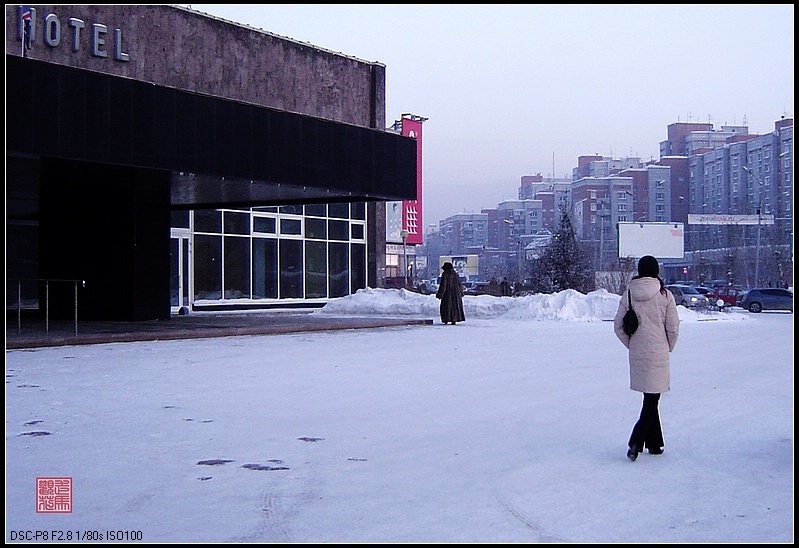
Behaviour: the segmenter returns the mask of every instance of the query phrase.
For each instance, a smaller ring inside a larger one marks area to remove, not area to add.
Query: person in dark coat
[[[440,284],[435,296],[441,301],[440,306],[440,313],[442,324],[450,323],[455,325],[457,321],[465,321],[465,317],[463,305],[463,287],[459,275],[455,270],[451,262],[445,262],[442,267],[442,274]]]
[[[634,462],[645,447],[652,454],[662,454],[664,443],[658,408],[659,396],[670,389],[670,354],[674,349],[678,338],[680,322],[674,296],[665,286],[659,275],[659,264],[653,256],[644,256],[638,262],[638,275],[633,278],[620,300],[614,320],[614,332],[628,350],[630,389],[643,393],[642,410],[629,439],[627,457]],[[627,295],[628,290],[634,311],[638,317],[639,327],[632,336],[628,336],[623,330],[623,318],[629,307]]]
[[[492,277],[489,283],[488,288],[489,295],[494,296],[500,296],[500,285],[496,278],[497,277]]]
[[[508,277],[504,277],[500,285],[501,291],[501,296],[512,296],[512,290],[511,285],[507,278]]]

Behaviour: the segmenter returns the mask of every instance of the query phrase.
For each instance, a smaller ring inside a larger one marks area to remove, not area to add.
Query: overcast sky
[[[475,213],[516,197],[522,175],[570,177],[579,156],[594,154],[616,157],[639,156],[642,160],[659,159],[659,143],[667,138],[667,125],[677,122],[711,122],[716,126],[747,123],[751,133],[769,133],[781,116],[794,116],[794,8],[792,4],[748,5],[727,4],[613,5],[447,5],[303,4],[227,5],[192,4],[191,8],[386,66],[387,125],[407,112],[428,118],[423,127],[424,224],[429,225],[457,213]]]

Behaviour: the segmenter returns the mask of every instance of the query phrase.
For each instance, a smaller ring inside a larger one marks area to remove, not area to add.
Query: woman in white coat
[[[628,444],[627,457],[633,462],[646,447],[653,454],[662,454],[664,444],[658,408],[659,396],[670,389],[670,353],[675,347],[679,332],[679,317],[674,298],[659,276],[659,264],[654,257],[648,255],[641,258],[638,263],[638,275],[633,278],[621,299],[614,320],[614,333],[628,349],[630,380],[630,389],[643,393],[643,403],[640,416],[633,429]],[[633,335],[629,336],[624,332],[622,320],[628,309],[628,291],[640,325]]]

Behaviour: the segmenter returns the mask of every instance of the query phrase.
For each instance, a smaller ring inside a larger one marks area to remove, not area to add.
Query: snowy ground
[[[610,321],[620,297],[603,292],[516,298],[466,297],[466,323],[311,333],[13,350],[6,352],[6,543],[41,532],[78,532],[152,542],[449,542],[748,542],[793,543],[793,314],[780,312],[696,314],[680,307],[681,335],[672,358],[672,390],[660,400],[666,453],[626,460],[626,441],[640,409],[641,395],[629,390],[626,351],[613,334]],[[317,314],[406,315],[437,319],[437,299],[397,290],[368,290],[330,303]],[[73,500],[70,514],[36,513],[36,477],[72,478]]]

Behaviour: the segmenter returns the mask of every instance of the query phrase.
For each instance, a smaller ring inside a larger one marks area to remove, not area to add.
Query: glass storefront
[[[175,212],[172,223],[172,268],[173,308],[188,305],[181,294],[190,295],[192,303],[211,306],[216,304],[261,305],[291,301],[322,301],[350,294],[366,286],[366,208],[364,203],[335,203]]]

